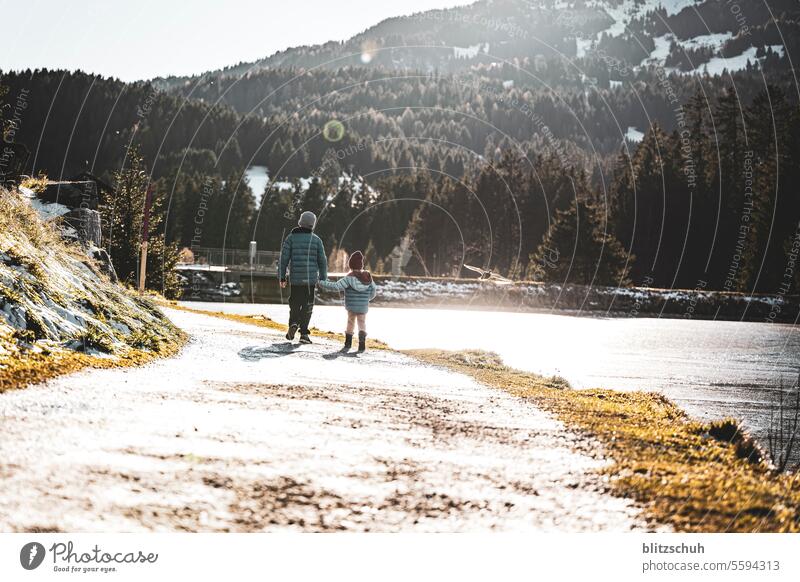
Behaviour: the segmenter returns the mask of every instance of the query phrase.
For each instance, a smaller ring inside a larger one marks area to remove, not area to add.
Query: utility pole
[[[257,255],[257,241],[250,241],[249,251],[250,269],[252,270],[255,268]]]
[[[149,183],[146,195],[144,207],[141,250],[139,276],[139,293],[143,294],[145,290],[147,261],[149,230],[149,222],[153,191],[153,185]]]

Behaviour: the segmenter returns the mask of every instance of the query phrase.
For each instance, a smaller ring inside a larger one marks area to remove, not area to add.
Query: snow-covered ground
[[[672,39],[671,35],[664,35],[659,37],[655,37],[654,40],[655,47],[647,59],[641,63],[641,66],[645,66],[649,62],[659,63],[662,64],[669,54],[670,46]]]
[[[655,48],[638,66],[643,67],[650,65],[663,66],[672,42],[684,49],[713,48],[716,54],[709,63],[701,65],[690,71],[679,71],[683,74],[702,74],[719,75],[725,70],[732,72],[745,70],[748,60],[754,65],[758,65],[761,60],[756,58],[756,47],[749,47],[741,54],[733,57],[725,58],[718,54],[725,43],[734,37],[731,32],[702,34],[688,40],[680,40],[670,33],[654,38]],[[614,37],[622,36],[628,32],[628,25],[634,18],[639,18],[660,6],[664,8],[668,16],[676,15],[684,9],[699,3],[698,0],[624,0],[616,5],[610,5],[600,0],[595,0],[587,5],[600,7],[613,19],[613,23],[595,35],[593,39],[577,39],[577,57],[585,56],[593,42],[599,41],[604,34]],[[785,49],[781,44],[768,47],[782,57]],[[668,67],[667,73],[677,70]]]
[[[756,57],[757,49],[754,47],[750,47],[741,54],[736,56],[727,58],[716,56],[712,58],[706,63],[691,71],[692,74],[698,74],[707,73],[710,75],[720,75],[726,70],[730,72],[734,72],[746,69],[748,61],[752,64],[758,64],[758,60]]]
[[[67,206],[57,203],[50,203],[39,200],[35,193],[31,190],[21,186],[18,191],[26,198],[28,202],[37,212],[43,220],[50,220],[67,214],[71,211]]]
[[[320,340],[309,347],[291,344],[275,331],[195,314],[166,310],[170,318],[192,336],[191,343],[179,356],[140,368],[80,373],[21,391],[0,394],[0,531],[339,531],[623,531],[648,528],[631,502],[606,494],[596,472],[605,462],[581,452],[594,444],[569,432],[562,424],[525,401],[479,384],[467,377],[425,365],[390,351],[370,351],[358,357],[339,353],[339,345]]]
[[[737,417],[759,438],[765,437],[771,411],[777,398],[776,387],[793,385],[797,378],[797,363],[800,359],[800,327],[779,324],[642,317],[581,317],[553,312],[528,313],[431,306],[426,308],[372,307],[366,319],[370,335],[398,349],[437,348],[451,350],[476,349],[497,352],[509,366],[540,374],[564,376],[575,388],[605,387],[620,390],[644,390],[661,392],[696,417],[706,420]],[[280,322],[286,322],[288,307],[284,305],[193,303],[185,304],[191,307],[244,315],[263,315]],[[323,330],[341,332],[345,322],[344,310],[339,306],[316,306],[311,324]],[[643,292],[629,290],[643,301],[647,298]]]
[[[701,47],[708,47],[717,50],[721,49],[726,42],[734,37],[730,32],[725,33],[714,33],[705,35],[701,35],[684,41],[677,41],[685,48],[697,49]]]
[[[614,21],[609,27],[597,33],[594,40],[598,40],[605,34],[612,36],[619,36],[626,32],[628,24],[634,19],[642,17],[647,13],[655,10],[659,7],[663,7],[668,17],[677,14],[685,8],[696,4],[699,0],[624,0],[615,5],[611,5],[602,0],[594,0],[586,3],[590,6],[596,6],[602,8]]]

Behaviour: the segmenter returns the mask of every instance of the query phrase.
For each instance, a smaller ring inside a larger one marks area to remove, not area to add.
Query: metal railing
[[[272,251],[256,251],[252,256],[249,250],[196,247],[191,249],[194,256],[193,265],[206,265],[216,267],[224,267],[236,270],[250,270],[271,273],[277,273],[280,253]]]

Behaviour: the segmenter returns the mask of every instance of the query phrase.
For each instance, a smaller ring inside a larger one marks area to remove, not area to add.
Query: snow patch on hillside
[[[466,47],[453,47],[453,51],[455,59],[469,59],[474,58],[482,52],[488,54],[490,45],[487,42]]]
[[[40,200],[34,191],[24,187],[20,187],[19,191],[22,196],[27,199],[30,206],[34,208],[43,220],[50,220],[67,214],[71,211],[67,206],[57,203],[49,203]]]
[[[630,141],[638,143],[642,140],[645,134],[643,132],[632,126],[629,126],[626,131],[625,138]]]
[[[782,45],[768,45],[769,50],[770,49],[780,57],[784,57],[784,46]]]
[[[702,74],[707,73],[712,76],[716,75],[720,75],[726,70],[729,72],[734,72],[746,69],[748,62],[752,65],[759,65],[759,60],[756,56],[758,50],[754,47],[750,47],[741,54],[737,56],[727,58],[723,57],[714,57],[707,63],[689,72],[689,74]]]
[[[268,186],[277,191],[293,191],[297,186],[302,193],[307,191],[313,181],[313,177],[305,177],[297,179],[297,181],[279,180],[271,181],[268,174],[267,167],[255,165],[247,168],[244,174],[244,178],[256,197],[260,197],[264,192]],[[361,177],[352,175],[344,172],[339,178],[338,182],[340,188],[348,185],[353,189],[356,194],[364,184],[371,198],[377,197],[377,192]]]
[[[28,196],[19,192],[0,189],[0,253],[0,344],[5,352],[79,349],[85,353],[124,354],[132,348],[151,349],[174,336],[175,330],[157,308],[145,300],[131,294],[105,277],[81,248],[64,244],[56,228],[44,222],[34,211]]]
[[[725,33],[715,33],[697,36],[688,40],[678,42],[683,48],[692,49],[697,49],[703,47],[709,47],[718,50],[729,40],[733,38],[732,33],[729,32]]]
[[[620,36],[626,32],[629,23],[634,19],[642,17],[646,13],[653,11],[662,6],[668,16],[676,15],[682,10],[695,4],[698,0],[624,0],[616,5],[610,5],[603,0],[594,0],[586,5],[602,9],[615,21],[607,28],[596,34],[595,40],[599,40],[605,34],[614,37]]]

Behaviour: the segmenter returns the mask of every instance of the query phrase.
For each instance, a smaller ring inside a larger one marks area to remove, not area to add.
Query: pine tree
[[[652,276],[657,284],[670,285],[674,273],[667,265],[658,272],[657,260],[660,252],[666,252],[659,246],[665,227],[666,174],[670,173],[664,158],[669,147],[668,139],[658,124],[653,124],[637,147],[629,162],[624,152],[618,159],[615,178],[612,189],[611,216],[612,232],[639,261],[634,264],[631,274],[635,282]]]
[[[756,97],[745,113],[750,146],[754,153],[753,171],[752,210],[741,258],[741,267],[738,274],[738,288],[743,291],[775,292],[780,284],[786,263],[784,244],[788,234],[787,213],[778,213],[779,203],[787,207],[788,199],[796,195],[795,185],[781,179],[784,172],[789,173],[789,153],[791,109],[784,93],[776,86],[769,86]]]
[[[120,279],[130,285],[135,284],[142,241],[146,195],[150,182],[143,159],[137,147],[133,146],[128,153],[128,165],[114,174],[115,191],[112,199],[105,201],[100,210],[107,229],[107,248]],[[162,232],[164,200],[163,191],[154,190],[150,212],[146,287],[162,293],[165,297],[174,298],[179,294],[179,285],[175,267],[178,261],[178,247],[171,243],[166,243]]]
[[[628,263],[634,259],[628,256],[620,242],[610,233],[605,230],[605,225],[596,208],[585,201],[574,201],[568,210],[558,211],[554,221],[538,249],[530,256],[529,277],[551,282],[619,286],[628,284]]]

